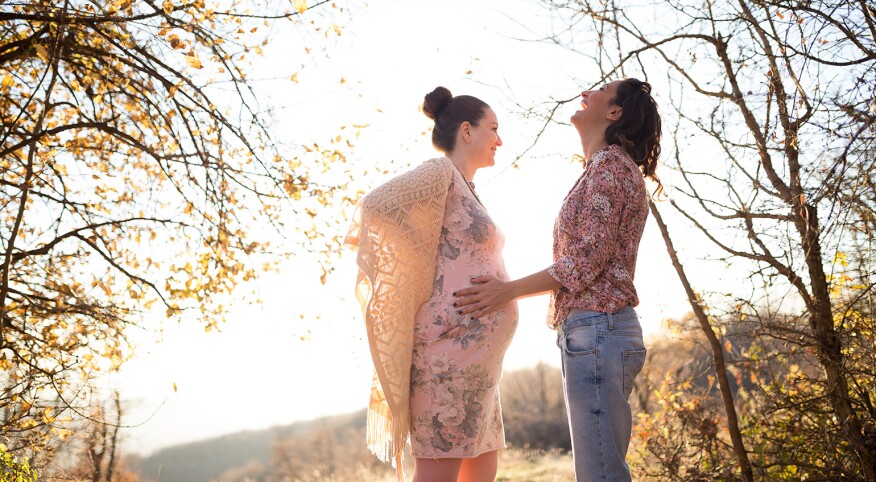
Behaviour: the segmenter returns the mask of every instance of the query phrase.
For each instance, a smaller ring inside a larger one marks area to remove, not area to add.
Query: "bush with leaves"
[[[39,479],[36,471],[31,468],[28,459],[18,460],[13,454],[9,453],[5,445],[0,444],[0,482],[35,482]]]

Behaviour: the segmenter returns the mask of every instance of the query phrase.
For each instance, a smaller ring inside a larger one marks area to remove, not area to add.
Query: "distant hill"
[[[364,409],[353,413],[304,421],[263,430],[242,432],[162,449],[147,458],[125,460],[144,482],[391,482],[395,480],[395,471],[368,451],[365,442],[366,413]],[[500,383],[506,440],[509,450],[503,451],[497,482],[543,482],[570,479],[571,443],[566,416],[560,368],[539,364],[528,368],[505,372]],[[654,414],[664,411],[653,396],[669,376],[677,386],[682,380],[687,387],[685,393],[704,401],[699,408],[717,414],[721,412],[718,390],[710,378],[713,372],[711,352],[704,347],[694,330],[690,338],[652,340],[648,347],[648,359],[642,375],[636,379],[631,401],[634,413]],[[641,438],[634,438],[631,450],[638,458],[637,474],[644,475],[642,468],[657,460],[647,454]],[[732,392],[741,385],[751,392],[756,389],[753,379],[738,372],[739,376],[730,378]],[[727,332],[735,351],[745,349],[751,343],[745,336]],[[405,468],[410,475],[413,463],[406,449]],[[769,368],[778,373],[785,368],[778,364]]]
[[[230,472],[243,467],[267,467],[271,462],[276,442],[282,439],[289,439],[307,435],[320,430],[341,431],[346,428],[356,428],[360,425],[364,434],[365,409],[353,413],[327,417],[259,430],[241,432],[190,443],[164,448],[147,457],[134,462],[134,469],[143,480],[158,482],[211,482]]]
[[[128,462],[143,482],[271,482],[277,481],[354,480],[368,482],[394,478],[394,470],[387,464],[382,463],[368,451],[365,442],[366,414],[364,409],[357,412],[320,418],[262,430],[246,431],[165,448],[139,460],[132,459]],[[506,437],[508,446],[536,450],[568,450],[571,446],[563,398],[560,368],[540,364],[529,368],[507,372],[503,375],[501,391]],[[406,470],[412,470],[412,460],[406,455]]]

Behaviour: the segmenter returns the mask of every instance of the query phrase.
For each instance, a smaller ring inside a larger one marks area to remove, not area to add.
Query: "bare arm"
[[[561,288],[561,284],[550,275],[546,269],[525,277],[511,281],[503,281],[491,276],[482,276],[471,279],[474,286],[460,290],[453,294],[458,298],[455,304],[461,314],[471,315],[475,318],[489,314],[503,307],[515,299],[539,294]]]

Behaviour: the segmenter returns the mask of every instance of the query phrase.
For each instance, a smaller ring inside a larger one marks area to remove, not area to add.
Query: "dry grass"
[[[573,468],[571,455],[557,451],[548,451],[511,448],[501,451],[499,457],[499,468],[495,482],[560,482],[574,480]],[[360,467],[344,474],[313,479],[319,482],[347,482],[352,480],[359,482],[397,482],[395,471],[387,465],[379,467]],[[413,467],[410,457],[405,457],[406,474],[409,481],[413,473]]]
[[[548,451],[520,449],[508,449],[500,452],[499,468],[495,482],[557,482],[574,480],[574,473],[571,454],[554,450]]]

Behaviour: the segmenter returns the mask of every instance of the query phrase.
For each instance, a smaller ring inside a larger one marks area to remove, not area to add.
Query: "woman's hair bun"
[[[436,120],[440,114],[447,106],[449,104],[453,97],[449,90],[441,85],[425,96],[423,107],[423,111],[427,117],[433,120]]]

